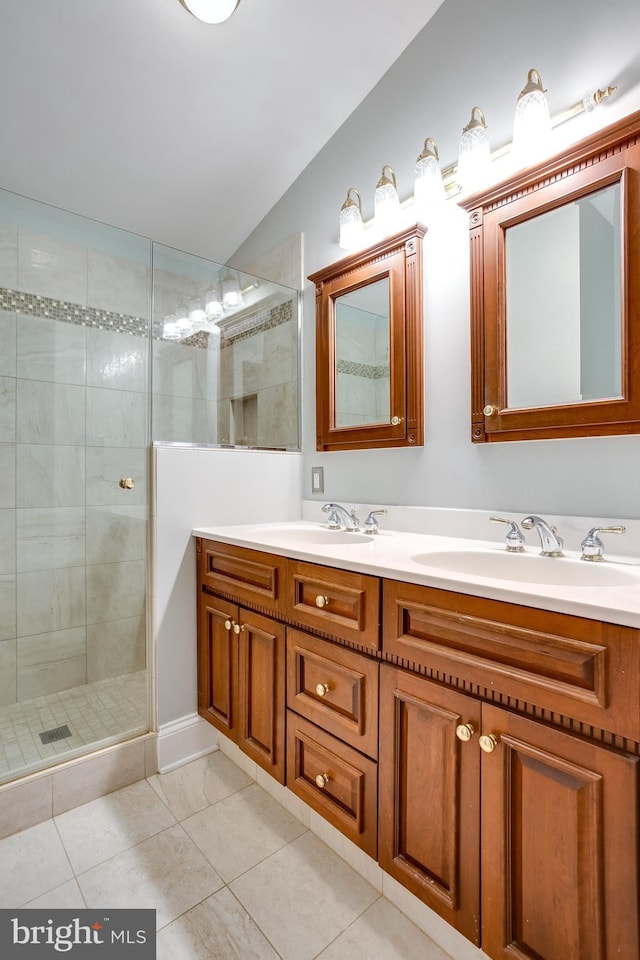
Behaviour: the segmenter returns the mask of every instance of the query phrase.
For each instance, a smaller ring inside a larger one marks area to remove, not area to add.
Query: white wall
[[[531,66],[540,71],[554,114],[581,99],[586,90],[618,83],[619,92],[597,111],[576,118],[553,131],[557,148],[640,107],[640,4],[635,0],[610,0],[605,7],[579,0],[541,0],[535,5],[518,0],[446,0],[441,9],[233,257],[239,267],[298,232],[305,234],[306,275],[343,256],[337,245],[338,212],[348,187],[356,185],[363,195],[365,217],[372,216],[374,187],[384,162],[394,166],[402,198],[411,193],[413,165],[427,134],[437,140],[443,165],[455,161],[460,133],[475,103],[484,108],[494,148],[510,140],[515,101]],[[450,199],[442,219],[432,227],[424,243],[426,439],[424,448],[318,454],[315,450],[315,360],[313,288],[307,283],[304,302],[303,401],[304,496],[310,497],[310,465],[325,466],[325,499],[489,509],[592,516],[639,517],[638,475],[640,437],[618,437],[471,445],[470,438],[469,279],[468,216]]]
[[[191,531],[193,527],[268,520],[279,521],[300,519],[302,507],[300,472],[301,454],[170,446],[156,446],[155,451],[155,538],[154,551],[155,573],[154,593],[158,718],[158,725],[162,726],[195,713],[197,706],[196,667],[196,601],[195,546]]]

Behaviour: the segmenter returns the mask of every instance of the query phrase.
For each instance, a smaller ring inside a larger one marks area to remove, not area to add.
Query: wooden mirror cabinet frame
[[[629,434],[640,432],[640,182],[640,110],[572,146],[564,152],[489,189],[459,202],[470,213],[472,442]],[[507,408],[505,229],[615,183],[620,183],[623,235],[621,244],[622,258],[622,398],[518,409]]]
[[[422,283],[422,242],[426,229],[419,223],[406,230],[345,258],[313,274],[308,279],[316,285],[316,415],[317,449],[323,451],[423,445],[424,439],[423,410],[423,306]],[[335,299],[388,276],[390,292],[390,342],[389,346],[391,422],[342,427],[336,426],[336,364]]]

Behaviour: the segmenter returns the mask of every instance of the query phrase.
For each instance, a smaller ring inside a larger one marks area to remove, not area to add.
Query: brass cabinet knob
[[[315,778],[315,782],[319,789],[323,789],[330,779],[329,775],[327,773],[318,774]]]
[[[497,412],[497,407],[489,404],[483,408],[483,413],[485,417],[489,417],[493,415]]]
[[[464,742],[468,742],[472,737],[474,733],[474,729],[473,724],[467,723],[465,724],[459,724],[456,728],[456,735],[458,739]]]
[[[315,688],[317,696],[324,697],[328,693],[330,689],[330,685],[327,683],[318,683]]]
[[[230,619],[226,619],[224,623],[224,626],[227,631],[230,631],[232,627],[233,623]]]
[[[125,478],[121,478],[119,482],[119,486],[123,489],[133,489],[135,485],[135,480],[129,476]]]
[[[318,608],[324,608],[329,602],[329,598],[322,595],[318,595],[315,599],[315,603]]]
[[[402,423],[403,422],[403,418],[397,416],[393,416],[391,419],[391,425],[396,426]]]
[[[233,630],[236,635],[237,635],[241,632],[241,628],[242,629],[238,623],[234,622],[233,625]]]
[[[488,753],[492,753],[495,749],[497,745],[498,741],[496,736],[492,734],[482,735],[479,739],[479,745],[483,752]]]

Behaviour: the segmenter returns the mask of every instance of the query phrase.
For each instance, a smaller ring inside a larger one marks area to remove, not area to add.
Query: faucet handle
[[[327,524],[327,528],[330,530],[341,530],[341,525],[340,518],[335,504],[327,503],[321,508],[323,512],[329,513]]]
[[[602,561],[604,558],[604,544],[599,535],[602,533],[610,533],[621,534],[626,532],[626,527],[619,525],[618,526],[602,527],[593,527],[582,541],[581,546],[582,552],[581,559],[589,561]]]
[[[378,534],[379,530],[378,523],[375,518],[379,515],[386,515],[388,511],[384,508],[379,508],[381,509],[371,511],[367,517],[364,524],[363,529],[364,532],[372,534]]]
[[[490,516],[490,522],[508,524],[509,528],[505,538],[506,544],[506,548],[508,552],[524,552],[525,538],[517,523],[513,520],[501,518],[496,516]]]

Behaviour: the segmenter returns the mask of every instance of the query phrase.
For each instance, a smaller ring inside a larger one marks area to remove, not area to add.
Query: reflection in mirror
[[[390,422],[390,369],[389,365],[390,319],[389,278],[385,277],[338,297],[334,300],[335,320],[335,423],[337,428]]]
[[[620,183],[616,183],[510,227],[505,230],[507,405],[510,409],[537,407],[618,398],[622,392],[621,237],[621,216]]]

